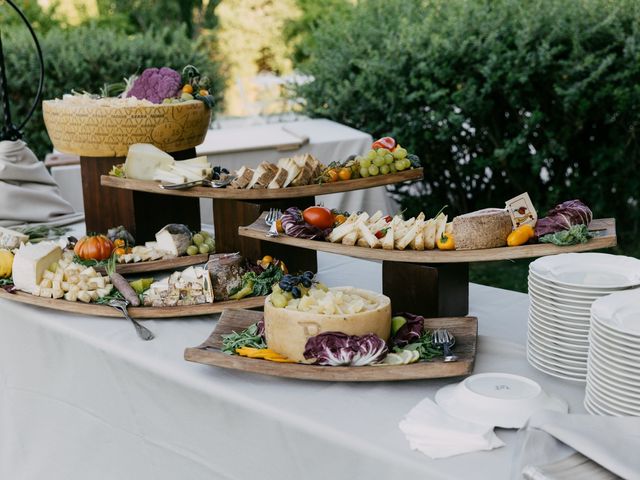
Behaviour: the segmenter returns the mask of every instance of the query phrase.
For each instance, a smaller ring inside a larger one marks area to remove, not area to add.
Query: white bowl
[[[538,274],[533,269],[529,269],[529,279],[535,281],[536,284],[541,284],[553,289],[554,290],[566,294],[571,294],[581,296],[596,296],[598,297],[611,294],[613,292],[635,288],[633,287],[628,287],[620,289],[612,289],[592,287],[582,286],[583,287],[573,286],[567,286],[555,282]]]
[[[506,428],[521,428],[532,414],[540,410],[552,410],[564,413],[568,412],[568,405],[564,400],[546,393],[537,382],[522,376],[503,373],[484,373],[471,376],[459,383],[446,386],[440,389],[435,396],[436,403],[452,416],[480,424]]]

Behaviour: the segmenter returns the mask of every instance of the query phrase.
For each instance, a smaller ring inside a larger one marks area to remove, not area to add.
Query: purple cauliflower
[[[135,81],[127,96],[137,98],[141,100],[145,99],[156,104],[160,104],[164,99],[175,97],[180,90],[182,81],[181,75],[176,71],[166,66],[161,68],[151,68],[145,69],[139,77]]]

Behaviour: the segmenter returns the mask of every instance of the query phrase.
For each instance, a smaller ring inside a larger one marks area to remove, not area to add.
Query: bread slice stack
[[[291,186],[304,186],[313,183],[321,174],[325,167],[313,156],[309,154],[303,154],[288,158],[282,158],[275,165],[264,161],[254,170],[244,166],[235,172],[236,179],[229,186],[229,188],[242,189],[257,189],[266,188],[270,189],[285,188]]]

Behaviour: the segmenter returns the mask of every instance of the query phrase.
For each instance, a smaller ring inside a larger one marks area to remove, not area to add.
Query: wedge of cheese
[[[132,144],[129,148],[126,160],[124,166],[124,173],[127,178],[143,180],[153,180],[156,169],[160,168],[166,170],[170,170],[170,166],[174,164],[174,159],[169,154],[150,144]]]
[[[27,243],[29,239],[28,235],[23,234],[14,230],[9,229],[0,227],[0,249],[14,249],[19,247],[22,243]]]
[[[53,264],[62,258],[62,250],[58,244],[51,242],[42,242],[35,244],[23,244],[15,255],[13,265],[13,279],[15,287],[23,292],[33,293],[43,279],[44,272]]]
[[[236,179],[232,181],[232,182],[228,187],[238,189],[243,189],[247,187],[251,181],[255,172],[250,168],[243,166],[236,173]]]

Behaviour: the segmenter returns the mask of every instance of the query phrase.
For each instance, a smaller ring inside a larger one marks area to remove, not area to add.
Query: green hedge
[[[506,199],[527,190],[542,213],[558,201],[581,197],[599,217],[616,216],[627,246],[639,231],[640,213],[640,8],[636,0],[361,0],[346,15],[327,18],[314,32],[308,59],[301,67],[316,79],[296,92],[305,98],[307,113],[328,118],[371,132],[374,136],[391,135],[421,156],[426,170],[421,197],[403,195],[403,204],[413,211],[421,207],[435,213],[443,204],[449,204],[451,215],[487,206],[502,206]]]
[[[71,90],[97,92],[106,83],[113,83],[151,66],[168,66],[179,70],[188,63],[198,66],[203,73],[207,73],[212,82],[211,90],[217,97],[219,106],[222,99],[224,80],[221,75],[219,65],[211,61],[207,50],[187,37],[182,29],[151,31],[135,35],[128,35],[108,28],[92,26],[85,26],[67,29],[53,28],[40,38],[45,64],[45,83],[43,99],[59,97]],[[11,92],[12,111],[15,123],[21,122],[36,93],[38,72],[33,45],[28,37],[25,29],[11,28],[2,32],[4,48]],[[26,127],[24,138],[40,159],[52,149],[39,108]]]

